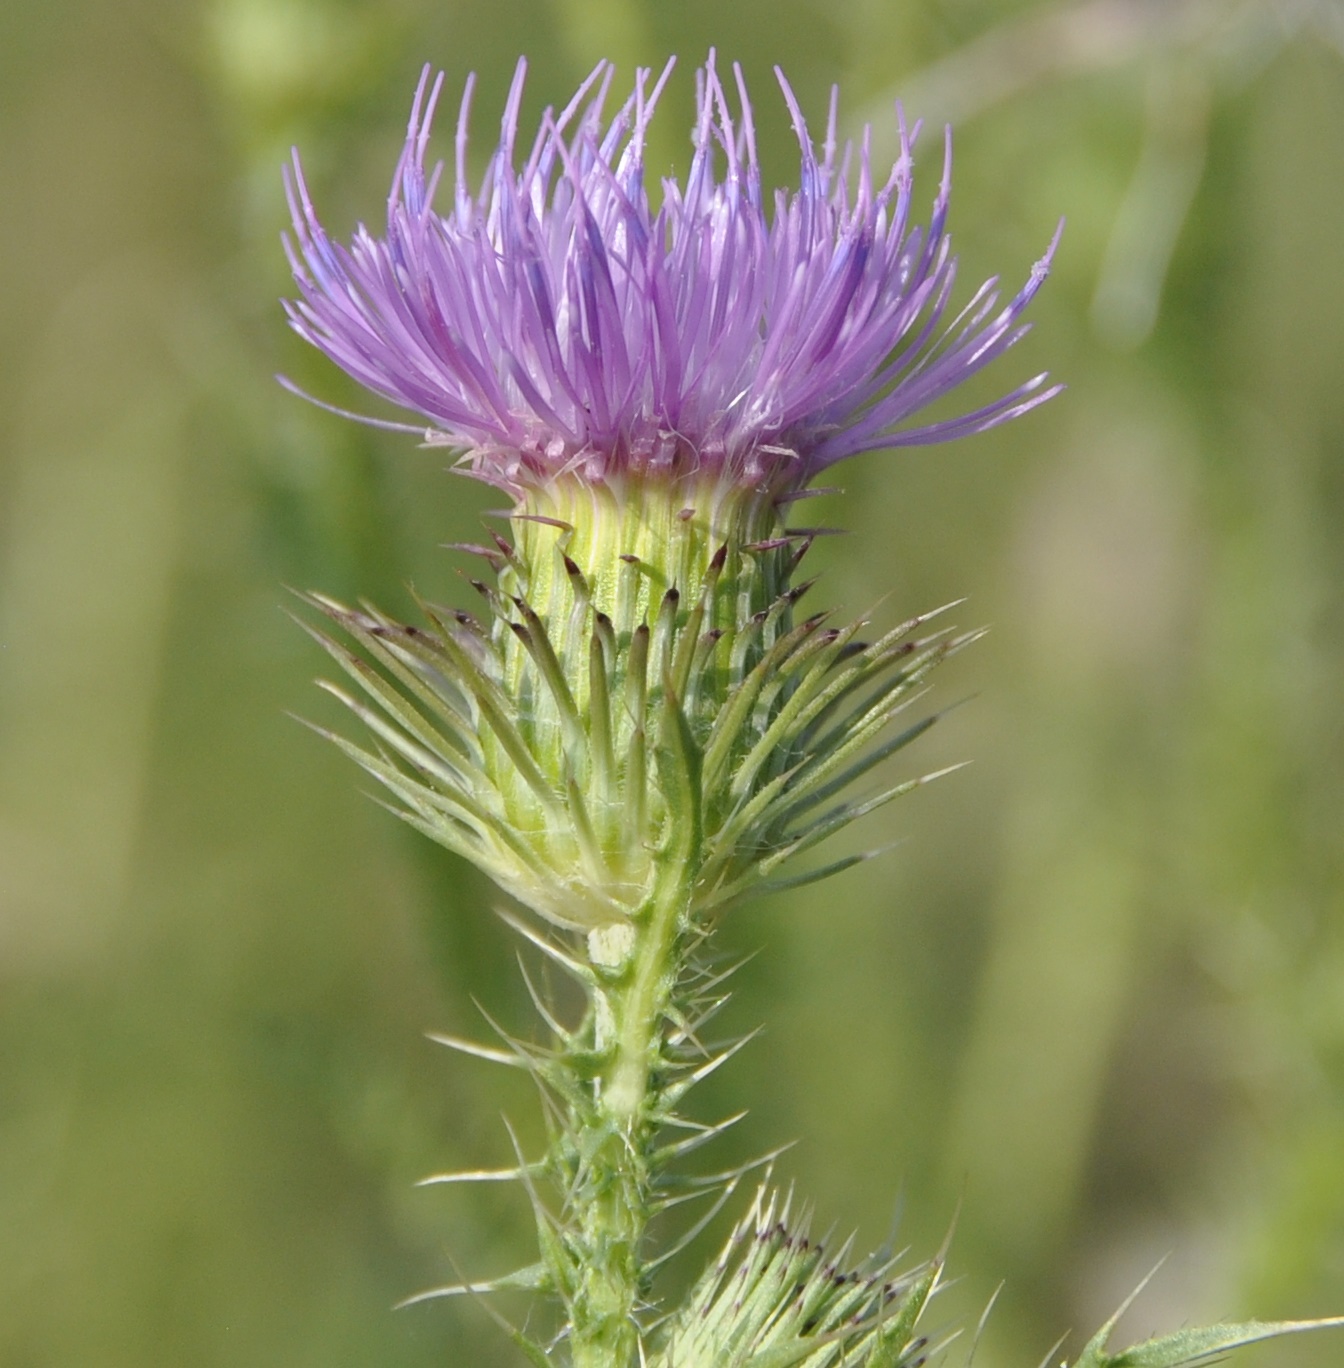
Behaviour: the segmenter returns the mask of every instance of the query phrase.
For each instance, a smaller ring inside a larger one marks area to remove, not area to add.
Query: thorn
[[[942,768],[919,777],[916,782],[921,785],[930,783],[938,779],[943,778],[968,767],[974,763],[972,760],[966,760]]]
[[[540,1286],[545,1270],[539,1265],[531,1265],[498,1278],[479,1282],[464,1282],[430,1289],[413,1295],[396,1304],[398,1310],[433,1299],[459,1295],[479,1296],[506,1289],[533,1289]]]
[[[1068,1338],[1068,1334],[1066,1333],[1058,1338],[1044,1356],[1037,1368],[1050,1368],[1054,1360],[1055,1356]]]
[[[709,1210],[698,1220],[667,1250],[648,1264],[650,1271],[658,1269],[684,1250],[699,1236],[717,1216],[734,1192],[740,1181],[740,1176],[735,1176],[724,1185],[717,1195]]]
[[[504,1116],[502,1120],[518,1161],[518,1166],[521,1170],[520,1179],[526,1190],[537,1222],[539,1233],[543,1231],[554,1233],[557,1227],[555,1219],[542,1201],[531,1179],[531,1170],[523,1158],[520,1143],[508,1117]]]
[[[693,1073],[687,1081],[686,1086],[688,1087],[703,1081],[761,1035],[764,1030],[764,1026],[755,1028],[727,1047]]]
[[[819,577],[815,576],[791,588],[782,596],[790,607],[796,605],[809,590],[816,584]]]
[[[542,934],[506,908],[497,907],[493,910],[499,918],[582,984],[591,985],[596,981],[589,967],[562,950]]]
[[[501,570],[507,559],[497,551],[476,543],[466,542],[451,542],[440,544],[441,549],[478,556],[486,560],[495,571]]]
[[[540,1046],[526,1046],[518,1039],[505,1030],[487,1011],[478,999],[472,997],[473,1004],[490,1027],[520,1060],[523,1066],[534,1079],[545,1081],[546,1051]],[[519,1162],[523,1162],[520,1155]]]
[[[394,1304],[394,1310],[402,1310],[431,1300],[469,1294],[478,1295],[489,1290],[485,1285],[453,1284],[429,1289],[412,1295]]]
[[[527,1062],[510,1052],[504,1051],[451,1036],[433,1032],[426,1032],[426,1039],[447,1047],[457,1052],[514,1068],[527,1069]]]
[[[488,529],[496,545],[500,551],[510,563],[516,563],[517,559],[515,549],[512,544],[495,529]]]
[[[663,1147],[657,1151],[657,1163],[664,1164],[679,1159],[717,1138],[745,1118],[748,1112],[742,1111],[712,1125],[707,1125],[699,1132],[685,1139]]]
[[[783,572],[785,582],[794,574],[814,543],[813,539],[807,538],[800,543],[788,559]]]
[[[526,1170],[518,1168],[509,1169],[464,1171],[435,1174],[418,1180],[414,1186],[420,1187],[464,1183],[519,1181]],[[541,1171],[541,1165],[528,1166],[535,1171]]]
[[[520,952],[517,952],[516,958],[526,989],[538,1014],[560,1042],[569,1042],[570,1034],[553,1015],[545,1004],[534,984]]]
[[[1004,1288],[1005,1284],[1001,1281],[991,1294],[977,1324],[966,1360],[966,1368],[972,1368],[976,1352],[979,1346],[991,1314],[998,1299]]]

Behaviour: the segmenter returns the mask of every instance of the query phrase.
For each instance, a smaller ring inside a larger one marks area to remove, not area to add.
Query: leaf
[[[1206,1363],[1216,1356],[1249,1344],[1310,1330],[1344,1327],[1344,1317],[1308,1321],[1248,1322],[1187,1329],[1153,1339],[1114,1355],[1107,1353],[1105,1342],[1110,1330],[1109,1325],[1089,1344],[1075,1364],[1075,1368],[1179,1368]]]
[[[404,1309],[427,1301],[464,1295],[476,1297],[502,1290],[516,1290],[533,1291],[547,1287],[548,1269],[541,1262],[523,1267],[493,1279],[452,1284],[428,1289],[404,1299],[397,1304],[397,1309]]]

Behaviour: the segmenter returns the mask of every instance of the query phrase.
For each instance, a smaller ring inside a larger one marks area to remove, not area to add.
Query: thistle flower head
[[[840,144],[834,95],[819,152],[788,82],[778,78],[802,156],[799,190],[764,194],[746,85],[734,66],[735,115],[712,55],[698,74],[691,163],[684,183],[666,179],[656,210],[644,183],[646,134],[671,70],[638,73],[632,94],[607,118],[612,67],[600,64],[561,112],[546,111],[529,147],[518,136],[525,67],[520,62],[503,114],[500,142],[476,191],[467,187],[468,84],[458,121],[452,204],[434,208],[443,168],[426,164],[430,128],[444,79],[422,75],[390,197],[385,238],[359,228],[348,249],[331,242],[316,217],[296,158],[288,184],[296,236],[289,251],[301,297],[288,306],[293,327],[369,388],[430,420],[429,441],[459,447],[468,470],[514,494],[512,539],[480,550],[496,571],[484,622],[431,609],[429,630],[315,601],[359,646],[364,659],[335,654],[375,707],[346,698],[379,737],[379,753],[353,752],[399,798],[415,825],[470,858],[551,923],[583,931],[642,921],[675,890],[691,922],[773,881],[775,868],[910,784],[839,802],[838,794],[923,729],[920,723],[868,750],[959,638],[921,635],[922,618],[868,644],[817,616],[795,623],[792,577],[815,531],[784,522],[792,497],[819,471],[866,448],[941,440],[992,426],[1050,397],[1042,376],[963,416],[922,423],[917,415],[1023,335],[1022,313],[1047,273],[1050,251],[1006,306],[990,280],[955,319],[948,317],[956,267],[947,236],[948,162],[927,225],[912,222],[912,130],[897,110],[901,154],[885,179],[874,176],[867,132],[858,147]]]
[[[504,112],[499,144],[475,193],[468,187],[466,158],[470,79],[460,106],[452,203],[436,208],[442,164],[427,165],[428,136],[444,79],[422,75],[389,199],[386,236],[359,227],[349,248],[333,243],[316,217],[296,155],[288,182],[295,241],[288,245],[300,297],[287,305],[292,326],[369,389],[429,419],[428,440],[463,449],[464,465],[481,478],[520,495],[562,475],[619,486],[626,476],[691,475],[745,487],[792,490],[841,459],[868,449],[935,442],[990,428],[1051,397],[1040,375],[974,412],[921,424],[919,414],[1022,337],[1022,313],[1047,274],[1053,243],[1016,296],[1001,306],[996,281],[987,281],[958,315],[948,317],[956,267],[947,235],[950,148],[928,226],[912,224],[912,154],[916,136],[897,109],[901,153],[885,179],[874,175],[867,129],[858,148],[839,142],[834,92],[820,152],[784,75],[778,77],[801,153],[800,189],[768,196],[762,188],[752,111],[740,68],[735,65],[736,117],[712,55],[699,73],[691,166],[684,184],[667,178],[656,210],[645,182],[646,133],[670,71],[637,73],[634,90],[610,119],[604,113],[614,69],[600,63],[563,111],[546,110],[529,149],[518,145],[525,63],[519,63]]]

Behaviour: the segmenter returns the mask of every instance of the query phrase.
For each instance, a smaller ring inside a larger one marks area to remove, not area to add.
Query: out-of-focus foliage
[[[822,515],[853,533],[819,548],[825,600],[884,623],[964,593],[963,621],[995,628],[937,687],[977,695],[922,743],[925,769],[972,756],[977,765],[871,823],[866,840],[900,847],[834,882],[744,914],[724,931],[731,948],[764,951],[741,975],[734,1023],[769,1031],[711,1086],[723,1111],[751,1104],[736,1155],[799,1136],[779,1173],[873,1245],[904,1188],[904,1238],[930,1253],[961,1203],[951,1263],[967,1276],[939,1306],[971,1318],[1001,1276],[1009,1280],[977,1355],[981,1368],[1035,1364],[1060,1332],[1092,1330],[1159,1258],[1171,1257],[1116,1339],[1224,1316],[1295,1317],[1344,1310],[1344,64],[1340,7],[1325,0],[920,0],[907,3],[362,0],[23,0],[0,9],[0,1363],[17,1367],[514,1363],[514,1353],[473,1304],[388,1310],[418,1286],[502,1270],[526,1253],[529,1217],[517,1193],[412,1187],[434,1169],[509,1162],[501,1109],[528,1135],[536,1105],[526,1089],[424,1044],[423,1029],[478,1032],[471,995],[513,1025],[529,1012],[485,883],[361,796],[356,772],[284,714],[321,714],[315,648],[283,618],[286,583],[408,606],[405,584],[465,604],[448,541],[474,539],[491,498],[406,441],[342,423],[278,390],[274,369],[340,404],[363,401],[283,330],[280,161],[300,141],[326,222],[378,218],[419,64],[478,71],[478,167],[518,52],[532,58],[531,110],[563,96],[600,54],[629,66],[716,47],[748,68],[767,166],[778,181],[796,173],[768,67],[780,61],[814,116],[837,80],[848,112],[891,137],[890,101],[958,130],[952,228],[970,279],[1023,276],[1063,212],[1070,225],[1033,334],[985,389],[1050,365],[1071,388],[1044,412],[966,445],[855,461]],[[691,90],[670,92],[654,161],[684,166]],[[1244,1361],[1307,1367],[1339,1362],[1337,1341],[1276,1345]],[[938,140],[925,134],[925,196],[934,194]]]

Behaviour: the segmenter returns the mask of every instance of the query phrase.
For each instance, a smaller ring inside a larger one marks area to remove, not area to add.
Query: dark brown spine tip
[[[674,585],[667,589],[663,597],[662,604],[674,607],[679,603],[680,597],[680,590]]]
[[[696,511],[693,507],[683,507],[676,515],[677,519],[683,522],[687,522],[694,518]]]
[[[542,525],[553,527],[565,532],[570,532],[574,530],[573,524],[560,519],[541,514],[512,512],[508,516],[512,519],[518,521],[528,521]]]
[[[530,647],[532,643],[532,637],[527,627],[523,624],[511,621],[508,625],[513,632],[525,645]]]
[[[711,559],[708,567],[709,571],[716,573],[722,571],[726,563],[728,555],[728,547],[727,543],[722,543]]]
[[[796,570],[814,544],[814,539],[806,538],[797,544],[796,548],[789,557],[785,572],[786,576],[791,576]]]
[[[515,561],[515,550],[511,543],[495,529],[489,529],[493,540],[501,553],[510,561]]]
[[[630,553],[621,553],[618,558],[626,564],[637,565],[641,564],[639,556]]]
[[[466,542],[443,543],[443,549],[477,556],[485,560],[497,572],[506,562],[509,556],[503,556],[496,550],[479,544]]]
[[[518,600],[518,608],[527,623],[538,631],[544,638],[547,634],[546,629],[538,613],[529,600],[523,598]]]

